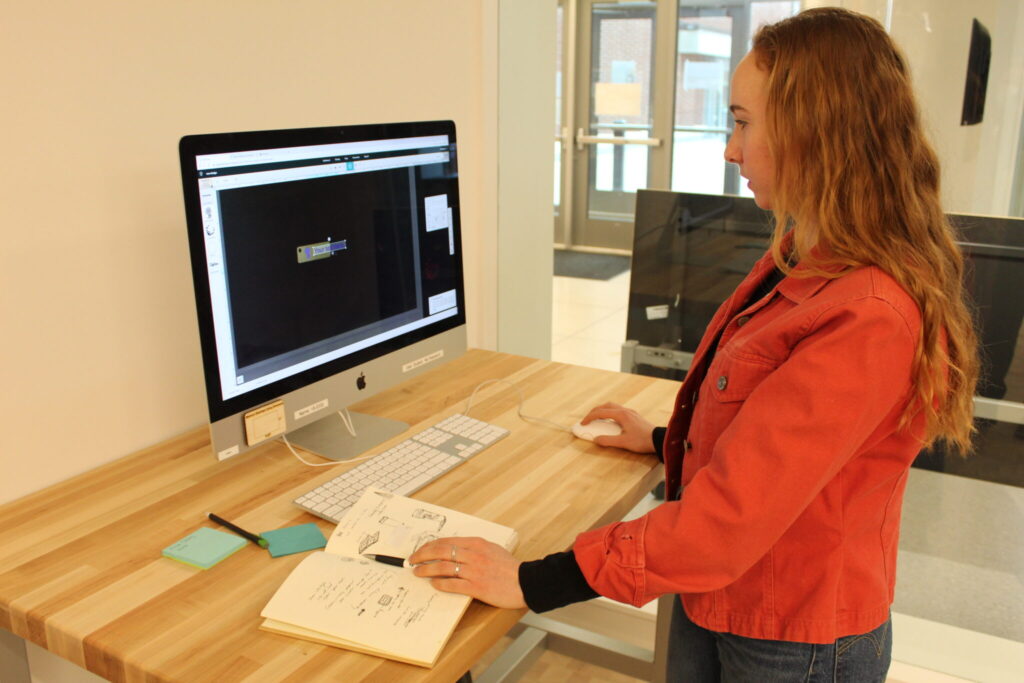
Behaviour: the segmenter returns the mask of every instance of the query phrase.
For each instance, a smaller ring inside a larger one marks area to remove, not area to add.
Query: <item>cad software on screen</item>
[[[220,384],[224,401],[457,314],[458,278],[452,206],[447,194],[453,153],[446,135],[428,136],[200,155],[196,161]]]

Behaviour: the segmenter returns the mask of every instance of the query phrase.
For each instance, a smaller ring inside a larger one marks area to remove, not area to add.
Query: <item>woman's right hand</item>
[[[605,403],[592,409],[581,421],[583,425],[597,419],[612,419],[622,427],[622,433],[616,436],[599,436],[594,439],[594,443],[601,446],[616,447],[639,453],[655,453],[652,437],[654,425],[638,414],[635,410],[613,403]]]

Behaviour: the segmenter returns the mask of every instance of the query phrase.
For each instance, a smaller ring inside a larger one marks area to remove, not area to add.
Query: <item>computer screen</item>
[[[465,348],[465,314],[454,123],[436,121],[185,136],[179,143],[187,224],[209,411],[215,452],[224,459],[283,432],[302,445],[301,427],[329,415],[313,449],[328,457],[348,457],[405,428],[399,423],[367,441],[371,427],[353,444],[335,411],[461,353]]]

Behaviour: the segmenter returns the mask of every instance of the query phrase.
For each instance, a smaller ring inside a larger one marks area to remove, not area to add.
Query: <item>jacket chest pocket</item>
[[[747,359],[726,357],[719,363],[715,363],[710,369],[705,382],[708,388],[707,395],[720,403],[743,402],[761,382],[776,369],[777,365],[766,359],[751,360]]]

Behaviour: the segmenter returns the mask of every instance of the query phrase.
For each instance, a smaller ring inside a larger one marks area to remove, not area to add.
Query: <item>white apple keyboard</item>
[[[418,433],[315,488],[294,501],[300,508],[329,521],[337,523],[346,510],[358,500],[365,488],[372,486],[401,495],[413,493],[509,434],[509,430],[457,413]]]

